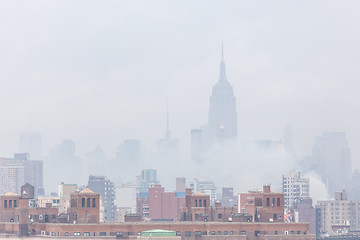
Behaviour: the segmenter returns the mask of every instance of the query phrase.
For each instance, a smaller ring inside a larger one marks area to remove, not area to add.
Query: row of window
[[[4,200],[4,208],[17,208],[17,200]]]
[[[92,207],[90,206],[94,207],[92,208],[96,207],[96,199],[94,198],[82,198],[82,207],[85,207],[85,204],[87,208],[88,207]],[[91,201],[92,199],[92,203],[91,205]],[[86,201],[86,204],[85,203]]]
[[[233,231],[216,231],[206,232],[197,231],[193,232],[189,231],[185,231],[185,237],[192,237],[190,236],[200,237],[203,235],[235,235],[237,234],[242,235],[246,235],[246,231],[239,231],[241,232]],[[271,234],[277,235],[281,234],[286,235],[294,235],[307,234],[307,232],[305,231],[275,231],[271,232],[259,231],[255,231],[256,236],[260,235],[264,235]],[[107,236],[107,232],[75,232],[74,231],[73,236]],[[115,233],[110,233],[110,235],[108,236],[115,235],[118,237],[123,237],[126,233],[128,236],[132,236],[136,234],[137,233],[131,232],[126,232],[128,233],[121,232],[117,232]],[[181,232],[177,231],[175,235],[180,236]],[[70,236],[68,232],[65,232],[65,236]],[[57,234],[53,233],[50,233],[50,235],[54,236]],[[138,232],[137,235],[141,235],[141,232]]]
[[[195,204],[194,202],[195,207],[206,207],[207,206],[207,202],[206,199],[202,200],[202,199],[197,200],[196,198],[195,200]]]
[[[270,198],[266,198],[266,206],[270,206]],[[275,206],[275,198],[272,198],[271,202],[271,206]],[[279,206],[280,206],[280,198],[277,198],[276,201],[276,205]]]

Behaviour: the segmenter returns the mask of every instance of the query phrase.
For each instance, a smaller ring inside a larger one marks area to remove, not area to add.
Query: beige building
[[[347,200],[346,193],[345,191],[341,192],[337,192],[334,200],[318,201],[316,206],[318,213],[318,219],[319,229],[321,233],[331,233],[334,229],[345,228],[350,226],[350,230],[360,230],[360,201],[353,201]]]
[[[59,213],[62,213],[67,212],[67,211],[70,207],[70,194],[74,193],[76,192],[78,187],[77,184],[64,184],[62,181],[62,183],[58,185],[58,197],[60,198],[59,209]]]

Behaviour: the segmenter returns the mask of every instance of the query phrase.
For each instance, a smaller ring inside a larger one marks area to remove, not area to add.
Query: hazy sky
[[[72,139],[77,145],[79,157],[101,144],[109,158],[114,157],[116,149],[124,139],[141,139],[144,147],[150,151],[155,148],[155,140],[164,135],[166,120],[166,109],[168,104],[173,136],[180,138],[183,150],[188,152],[190,143],[190,129],[199,127],[207,122],[209,99],[212,87],[218,79],[222,35],[224,39],[225,59],[228,79],[232,85],[237,99],[239,139],[263,139],[280,140],[285,124],[292,124],[294,135],[294,145],[299,155],[309,155],[316,136],[321,135],[325,131],[346,131],[349,144],[351,148],[353,166],[360,168],[360,93],[360,23],[360,1],[167,1],[2,1],[0,3],[0,106],[1,112],[0,137],[0,155],[9,156],[18,150],[18,137],[22,131],[31,129],[42,133],[44,153],[64,139]]]

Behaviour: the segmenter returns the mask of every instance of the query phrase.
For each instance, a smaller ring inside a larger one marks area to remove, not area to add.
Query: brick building
[[[198,191],[197,191],[192,194],[191,195],[192,189],[188,188],[186,190],[185,203],[185,207],[181,209],[181,220],[184,221],[208,221],[210,218],[210,195],[206,195]]]
[[[245,213],[249,214],[253,216],[253,222],[284,222],[283,214],[284,214],[284,193],[276,193],[271,190],[270,186],[264,184],[263,191],[250,191],[247,193],[240,193],[238,202],[239,206],[238,213]]]
[[[68,211],[69,217],[74,221],[72,222],[80,224],[89,223],[100,223],[100,193],[95,193],[91,190],[89,188],[85,188],[84,190],[70,194],[70,207]]]
[[[180,219],[180,209],[185,206],[185,198],[183,194],[175,192],[165,192],[164,187],[158,184],[150,186],[148,193],[142,193],[138,195],[137,200],[137,213],[141,215],[143,220],[147,220],[158,221],[162,220],[165,221],[176,221]]]
[[[225,223],[211,222],[146,222],[131,222],[118,224],[114,223],[100,224],[55,224],[51,223],[43,224],[37,223],[29,225],[29,230],[32,236],[56,236],[56,239],[72,239],[76,238],[87,239],[135,239],[144,231],[159,229],[173,231],[184,240],[204,240],[208,239],[215,240],[273,240],[277,239],[286,240],[315,240],[315,236],[308,233],[308,223],[239,223],[229,222]],[[0,224],[0,231],[4,233],[12,233],[11,224]]]

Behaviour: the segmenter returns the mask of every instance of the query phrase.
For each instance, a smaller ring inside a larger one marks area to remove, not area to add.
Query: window
[[[240,231],[240,235],[246,235],[246,231]]]
[[[274,235],[278,235],[278,231],[274,231]]]
[[[85,207],[85,198],[82,198],[82,207]]]
[[[17,208],[17,200],[14,200],[14,208]]]
[[[280,206],[280,198],[277,198],[277,206]]]
[[[4,200],[4,208],[7,208],[7,200]]]
[[[123,237],[123,232],[117,232],[116,235],[116,237]]]
[[[266,198],[266,206],[269,206],[270,204],[270,198]]]
[[[301,232],[299,231],[297,231],[297,234],[301,234]]]
[[[222,218],[222,214],[218,214],[218,219],[221,219]]]
[[[206,199],[204,199],[203,202],[203,206],[206,207]]]
[[[282,219],[282,215],[280,214],[278,214],[278,218],[281,219]]]
[[[92,199],[88,198],[87,199],[87,207],[90,207],[90,200]]]
[[[275,206],[275,198],[272,198],[272,206]]]
[[[92,207],[94,208],[96,205],[96,199],[94,198],[92,198]]]
[[[9,208],[12,208],[12,200],[9,200]]]
[[[195,234],[196,237],[201,237],[201,231],[196,231]]]
[[[199,206],[198,205],[198,201],[196,199],[195,201],[195,207]]]
[[[189,231],[185,231],[185,237],[191,237],[191,232]]]
[[[100,236],[106,236],[106,232],[100,232]],[[130,234],[129,233],[129,235],[130,235]]]
[[[217,235],[221,235],[221,231],[219,231],[218,230]]]
[[[230,231],[230,235],[234,235],[234,232],[232,231]]]
[[[215,235],[217,233],[214,231],[213,230],[211,235]]]
[[[199,203],[199,207],[202,207],[202,200],[200,198]]]
[[[84,234],[82,235],[86,236],[90,236],[90,232],[84,232]]]
[[[273,216],[273,220],[276,220],[277,218],[277,214],[274,214]]]
[[[224,235],[228,235],[228,232],[226,231],[224,231]]]
[[[68,232],[65,232],[65,236],[69,236]]]
[[[81,235],[80,232],[74,232],[74,236],[80,236]]]

